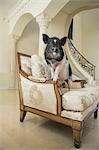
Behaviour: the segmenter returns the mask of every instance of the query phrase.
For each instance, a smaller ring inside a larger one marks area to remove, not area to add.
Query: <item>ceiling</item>
[[[99,0],[69,0],[68,4],[66,4],[62,10],[64,12],[68,14],[72,14],[72,12],[73,12],[81,7],[88,6],[86,5],[91,6],[96,6],[96,4],[98,8],[99,6]],[[25,0],[0,0],[0,16],[7,17],[10,15],[11,11],[13,11],[16,6],[17,8],[17,5],[21,2]]]
[[[99,0],[71,0],[67,3],[69,4],[66,4],[62,10],[64,12],[68,14],[74,14],[72,13],[76,14],[75,13],[85,9],[85,10],[89,8],[89,9],[94,8],[99,8]]]
[[[0,0],[0,16],[7,17],[14,8],[19,2],[19,1],[23,1],[21,0]]]

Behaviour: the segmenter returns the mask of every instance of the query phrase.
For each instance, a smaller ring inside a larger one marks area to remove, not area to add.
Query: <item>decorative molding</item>
[[[44,26],[48,27],[48,25],[52,18],[46,14],[44,13],[42,13],[36,17],[36,20],[39,25],[40,26]]]
[[[42,13],[36,17],[36,21],[39,25],[39,55],[42,57],[44,57],[44,51],[45,45],[42,39],[42,34],[46,33],[47,31],[48,26],[50,21],[51,21],[51,17],[50,17],[44,13]]]
[[[26,5],[28,5],[30,1],[33,1],[31,0],[19,0],[15,7],[12,11],[11,15],[8,17],[9,19],[10,20],[14,18],[16,16],[26,7],[28,6]]]

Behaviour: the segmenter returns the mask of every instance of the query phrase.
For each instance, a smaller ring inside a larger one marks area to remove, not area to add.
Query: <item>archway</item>
[[[12,78],[14,79],[11,79],[10,86],[9,84],[10,88],[11,88],[15,87],[16,83],[16,60],[15,62],[16,58],[16,51],[19,51],[24,52],[24,50],[28,54],[32,54],[33,49],[37,49],[35,51],[35,53],[38,53],[38,46],[39,32],[39,28],[35,18],[31,15],[33,14],[25,13],[27,14],[23,14],[17,21],[14,27],[12,32],[11,43],[12,46],[11,51],[11,70]],[[24,49],[26,45],[27,44],[28,46],[28,50],[26,49]],[[33,41],[33,46],[32,44]],[[30,40],[31,38],[32,40]],[[31,41],[31,45],[30,43]],[[13,80],[13,82],[11,81]],[[32,38],[33,36],[33,39]]]
[[[66,31],[65,29],[66,33],[64,34],[68,35],[69,26],[70,26],[72,19],[75,15],[85,10],[89,10],[97,8],[99,8],[99,2],[96,1],[96,2],[93,0],[89,1],[91,0],[86,0],[86,2],[84,1],[75,1],[71,0],[67,3],[69,4],[67,4],[61,9],[61,13],[62,12],[65,14],[67,14],[66,23]]]

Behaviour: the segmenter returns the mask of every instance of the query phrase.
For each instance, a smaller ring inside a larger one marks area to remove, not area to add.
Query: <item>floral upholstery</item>
[[[62,103],[63,109],[71,111],[83,111],[87,109],[89,107],[98,99],[99,95],[99,88],[95,87],[89,87],[87,88],[82,88],[77,90],[76,88],[76,90],[72,90],[64,94],[63,93],[62,99]]]
[[[80,121],[84,120],[84,119],[88,114],[90,112],[94,109],[95,109],[99,101],[99,87],[85,87],[87,88],[83,88],[76,90],[78,89],[70,91],[66,93],[62,96],[62,101],[63,111],[61,112],[61,116],[64,117],[71,119],[77,120]]]
[[[34,108],[36,108],[43,111],[48,112],[55,114],[57,114],[57,102],[55,93],[53,84],[49,84],[45,83],[47,84],[42,83],[34,82],[30,80],[25,78],[26,77],[20,76],[21,82],[22,91],[23,95],[24,105]]]
[[[91,106],[90,104],[90,108],[89,106],[86,110],[82,111],[74,111],[64,110],[61,112],[61,116],[64,117],[75,120],[81,121],[85,120],[84,119],[88,114],[89,113],[96,108],[97,104],[97,101],[95,101]]]

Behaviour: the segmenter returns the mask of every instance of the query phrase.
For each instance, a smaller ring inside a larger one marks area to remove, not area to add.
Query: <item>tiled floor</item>
[[[0,91],[0,150],[76,150],[73,145],[72,132],[71,128],[70,128],[66,126],[38,116],[28,113],[23,123],[20,123],[19,118],[19,108],[18,95],[17,91],[12,91],[8,90],[10,91]],[[86,125],[82,139],[82,144],[80,150],[99,150],[99,117],[95,120],[92,116]]]

